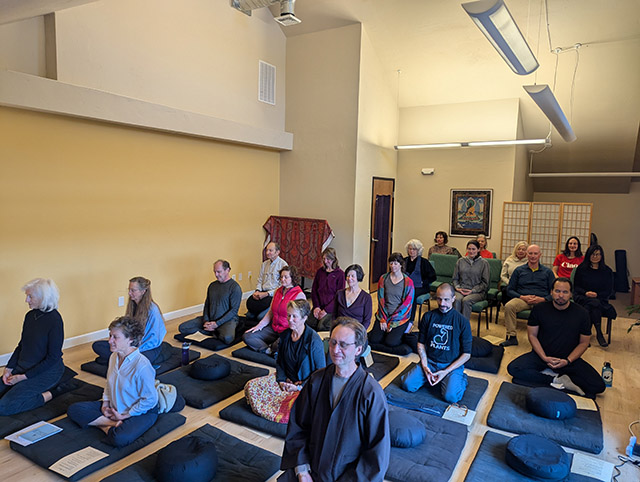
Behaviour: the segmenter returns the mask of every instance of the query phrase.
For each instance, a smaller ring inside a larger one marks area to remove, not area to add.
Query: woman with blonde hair
[[[161,344],[166,334],[166,330],[163,317],[159,307],[154,301],[151,294],[151,280],[138,276],[129,280],[128,294],[129,298],[126,308],[125,316],[130,317],[139,322],[144,329],[144,334],[138,348],[141,353],[147,357],[152,364],[160,363]],[[106,365],[111,355],[109,344],[105,339],[93,343],[92,348],[98,356],[96,362]]]
[[[9,416],[40,407],[53,398],[50,390],[58,384],[64,372],[64,366],[62,360],[62,346],[64,338],[63,321],[58,311],[59,292],[54,282],[49,279],[36,278],[27,283],[23,287],[30,310],[25,316],[20,341],[6,365],[0,384],[0,416]]]
[[[508,285],[511,276],[517,267],[521,266],[527,263],[527,253],[528,243],[524,241],[519,241],[514,247],[511,255],[504,260],[503,263],[501,273],[501,285],[504,286]]]

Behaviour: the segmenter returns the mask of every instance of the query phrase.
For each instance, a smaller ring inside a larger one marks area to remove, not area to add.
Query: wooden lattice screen
[[[556,255],[563,249],[567,238],[571,236],[577,236],[581,241],[584,253],[589,243],[589,238],[591,230],[591,218],[593,205],[589,203],[505,202],[503,206],[503,219],[500,258],[504,260],[511,254],[514,245],[520,240],[539,245],[542,251],[542,263],[549,267],[553,264]]]

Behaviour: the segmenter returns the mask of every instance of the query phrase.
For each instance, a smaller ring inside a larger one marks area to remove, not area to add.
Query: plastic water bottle
[[[613,369],[611,366],[610,362],[604,362],[604,364],[602,370],[602,377],[605,383],[606,388],[607,387],[611,387],[612,386],[613,378]]]
[[[189,364],[189,355],[190,343],[188,342],[183,342],[182,346],[182,350],[181,363],[184,366]]]

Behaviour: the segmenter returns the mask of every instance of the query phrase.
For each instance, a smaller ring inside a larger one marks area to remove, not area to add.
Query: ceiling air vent
[[[259,101],[273,105],[275,105],[275,95],[276,73],[276,67],[265,62],[259,60]]]

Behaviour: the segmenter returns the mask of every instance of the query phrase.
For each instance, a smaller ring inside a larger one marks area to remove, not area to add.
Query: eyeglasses
[[[349,343],[333,339],[329,339],[329,345],[332,347],[336,347],[334,346],[339,345],[340,349],[345,350],[348,346],[357,344],[355,342]]]

